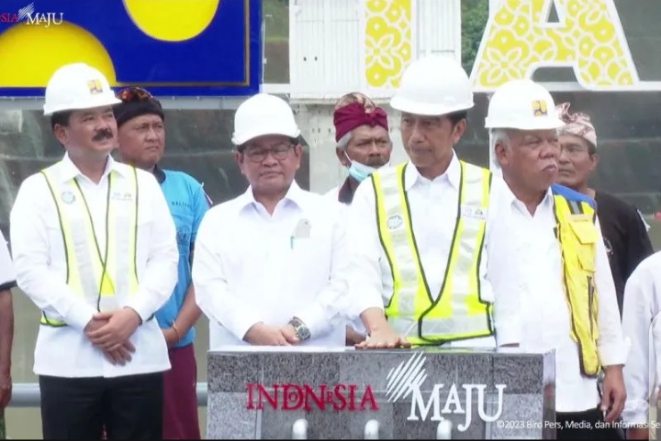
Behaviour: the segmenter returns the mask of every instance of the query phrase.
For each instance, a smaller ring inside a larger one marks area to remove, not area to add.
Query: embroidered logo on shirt
[[[461,217],[469,219],[482,220],[486,220],[487,215],[487,211],[481,207],[477,207],[466,205],[461,205]]]
[[[72,192],[68,191],[63,191],[61,194],[61,200],[66,204],[70,204],[76,201],[75,195]]]
[[[390,230],[394,230],[402,226],[403,222],[403,218],[399,215],[392,215],[394,216],[390,216],[387,220],[387,225]]]
[[[111,198],[112,200],[121,201],[133,201],[133,194],[129,192],[122,192],[116,191],[112,193]]]

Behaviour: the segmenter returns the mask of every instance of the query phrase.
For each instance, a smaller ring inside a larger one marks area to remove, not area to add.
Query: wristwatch
[[[294,329],[297,337],[302,341],[308,340],[310,337],[310,332],[307,326],[301,320],[296,317],[294,317],[288,322]]]

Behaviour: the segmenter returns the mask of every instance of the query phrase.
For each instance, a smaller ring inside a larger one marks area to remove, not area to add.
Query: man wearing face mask
[[[371,99],[360,93],[349,93],[340,98],[334,108],[334,123],[336,130],[336,152],[338,159],[344,167],[348,168],[349,175],[342,185],[331,190],[326,195],[344,206],[350,205],[353,200],[354,194],[359,184],[370,176],[375,170],[388,164],[392,150],[392,145],[389,135],[387,113],[381,108],[376,106]],[[360,320],[354,320],[346,329],[346,345],[352,345],[358,344],[365,340],[366,330]]]
[[[348,169],[349,176],[342,185],[331,190],[327,195],[343,204],[351,204],[355,191],[360,183],[371,175],[375,170],[388,164],[392,150],[392,145],[389,135],[387,114],[370,99],[361,93],[350,93],[340,98],[336,104],[334,111],[334,124],[336,131],[336,154],[341,164]]]

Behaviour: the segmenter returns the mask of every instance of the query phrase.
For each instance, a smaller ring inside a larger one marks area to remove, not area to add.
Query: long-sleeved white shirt
[[[535,214],[531,215],[522,202],[507,188],[501,201],[503,205],[501,211],[504,218],[509,214],[508,227],[517,234],[514,238],[497,235],[493,236],[493,245],[502,252],[501,258],[490,261],[490,267],[496,274],[514,269],[516,273],[508,277],[499,277],[493,281],[495,290],[517,292],[520,298],[523,340],[520,346],[525,350],[555,350],[556,366],[556,412],[579,412],[596,408],[600,400],[596,380],[580,375],[579,352],[578,346],[570,336],[571,320],[563,283],[563,271],[560,245],[555,236],[554,200],[550,190],[536,209]],[[598,346],[599,357],[604,366],[625,364],[627,347],[623,339],[614,285],[598,222],[596,222],[599,238],[597,245],[595,281],[599,303],[598,323],[600,335]]]
[[[624,371],[624,376],[627,393],[627,400],[623,414],[623,419],[626,424],[642,425],[648,423],[649,401],[650,397],[655,397],[658,392],[658,380],[661,376],[661,368],[659,364],[661,358],[661,252],[657,252],[644,260],[638,265],[627,281],[624,293],[622,324],[625,337],[632,342]]]
[[[322,196],[304,191],[294,182],[283,200],[279,202],[272,216],[254,198],[251,187],[241,196],[209,209],[201,224],[196,239],[192,276],[198,305],[210,319],[210,349],[248,344],[243,339],[248,330],[255,324],[261,322],[267,325],[285,326],[293,316],[300,319],[310,328],[311,338],[301,345],[316,346],[345,346],[344,306],[347,289],[346,281],[342,277],[347,265],[345,232],[337,206]],[[302,224],[307,224],[308,234],[304,234]]]
[[[405,188],[408,196],[413,229],[422,264],[432,296],[438,297],[443,282],[455,228],[461,171],[459,160],[455,154],[445,174],[431,181],[421,176],[413,164],[409,163],[405,171]],[[356,316],[369,308],[384,308],[393,296],[392,272],[385,253],[379,239],[374,190],[371,181],[366,181],[357,188],[350,210],[348,232],[352,247],[349,283],[353,305],[352,315]],[[484,245],[486,251],[481,259],[479,271],[481,294],[483,298],[494,302],[494,322],[497,336],[453,342],[448,346],[461,347],[469,346],[492,347],[496,345],[515,344],[519,342],[520,319],[516,292],[493,290],[490,279],[495,275],[491,268],[492,261],[504,258],[504,253],[492,244],[495,233],[506,238],[516,235],[503,220],[498,211],[500,195],[505,184],[501,179],[493,176]],[[513,270],[506,267],[500,277],[507,277]]]
[[[16,286],[16,274],[12,260],[8,249],[7,242],[2,232],[0,232],[0,290],[10,289]]]
[[[131,361],[124,366],[112,365],[99,349],[95,348],[84,335],[84,329],[97,311],[95,306],[72,292],[66,284],[67,265],[63,240],[56,207],[45,177],[38,173],[29,177],[21,184],[10,217],[10,236],[18,285],[41,310],[49,314],[63,317],[68,326],[62,327],[40,326],[35,351],[34,372],[38,375],[65,377],[113,377],[168,370],[170,366],[165,340],[155,319],[148,320],[169,298],[176,283],[179,253],[177,248],[175,227],[162,191],[152,174],[138,169],[139,198],[136,260],[139,284],[139,291],[131,297],[128,293],[116,293],[117,303],[134,309],[144,321],[130,338],[136,349]],[[127,180],[132,172],[128,166],[115,162],[110,156],[103,176],[98,185],[83,175],[66,155],[57,165],[62,179],[76,179],[86,199],[93,220],[95,235],[102,253],[105,249],[105,221],[108,174],[115,170],[119,178]]]

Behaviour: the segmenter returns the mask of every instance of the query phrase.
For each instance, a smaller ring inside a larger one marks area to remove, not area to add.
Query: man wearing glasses
[[[284,346],[295,344],[341,347],[345,344],[345,323],[339,313],[344,309],[346,282],[337,276],[346,272],[346,240],[336,203],[323,196],[302,190],[295,181],[295,174],[301,164],[302,150],[299,131],[291,107],[280,98],[266,94],[257,94],[240,105],[235,114],[232,143],[236,146],[236,161],[250,185],[245,193],[236,198],[211,208],[201,223],[197,238],[193,275],[198,305],[210,320],[210,349],[239,345]]]
[[[122,101],[113,108],[118,127],[119,149],[122,161],[152,173],[161,186],[177,229],[177,240],[179,252],[178,281],[170,300],[155,314],[169,348],[169,357],[172,369],[164,374],[163,439],[200,439],[196,392],[197,368],[193,343],[195,339],[195,324],[201,313],[195,302],[195,294],[191,279],[191,265],[196,234],[201,221],[209,207],[209,201],[200,184],[185,172],[159,169],[158,164],[164,153],[165,144],[164,113],[160,102],[144,89],[132,87],[121,90],[116,97]]]

